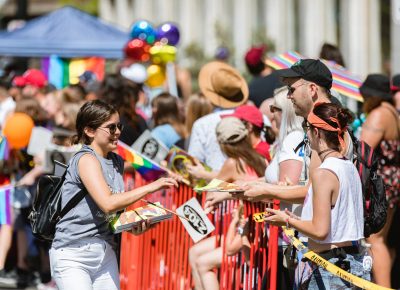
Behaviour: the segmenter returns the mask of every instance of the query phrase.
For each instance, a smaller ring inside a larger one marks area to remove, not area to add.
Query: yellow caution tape
[[[271,214],[268,212],[262,212],[258,213],[254,213],[253,216],[253,220],[256,222],[264,222],[266,217],[270,216]]]
[[[299,251],[303,254],[303,256],[307,258],[314,263],[328,271],[333,275],[338,276],[342,279],[347,281],[352,284],[362,289],[375,290],[393,290],[393,289],[380,286],[369,281],[365,280],[350,273],[340,268],[326,260],[314,252],[310,250],[299,240],[295,237],[293,229],[289,229],[284,226],[281,226],[285,234],[296,248]]]

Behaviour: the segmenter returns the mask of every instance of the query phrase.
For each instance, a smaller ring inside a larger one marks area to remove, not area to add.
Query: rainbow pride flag
[[[362,84],[361,80],[353,75],[347,70],[343,67],[339,65],[329,61],[321,60],[330,70],[332,74],[333,80],[332,88],[341,94],[347,97],[352,98],[358,101],[363,102],[363,98],[359,92],[359,88]],[[288,68],[300,59],[304,59],[305,57],[298,53],[293,51],[290,51],[267,59],[266,63],[270,66],[275,69],[283,69]]]
[[[124,143],[119,141],[117,146],[118,154],[126,161],[132,164],[135,170],[140,173],[143,178],[148,181],[152,181],[157,179],[166,174],[167,171],[151,160],[143,156]]]
[[[71,84],[76,84],[80,81],[78,77],[86,71],[92,71],[96,76],[99,81],[103,80],[105,72],[105,59],[98,57],[94,57],[75,59],[66,59],[53,55],[49,57],[43,58],[41,63],[42,69],[41,69],[46,76],[49,82],[54,85],[57,89],[61,89]]]
[[[7,160],[8,160],[9,156],[9,152],[10,152],[7,140],[6,139],[4,136],[0,136],[0,161]]]
[[[14,187],[10,184],[4,186],[0,186],[0,224],[6,224],[10,225],[12,221],[11,220],[11,197]]]

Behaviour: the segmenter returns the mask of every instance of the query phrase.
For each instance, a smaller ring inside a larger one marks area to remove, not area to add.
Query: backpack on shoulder
[[[29,216],[33,235],[37,238],[43,240],[52,241],[54,238],[56,225],[58,221],[82,200],[87,192],[86,190],[82,190],[78,193],[68,202],[63,209],[61,205],[61,188],[65,180],[67,170],[64,164],[65,171],[61,176],[53,175],[44,175],[39,178],[36,195],[32,206],[32,210]]]
[[[385,186],[382,178],[378,173],[379,152],[370,147],[366,142],[358,140],[350,130],[349,131],[353,144],[354,163],[361,179],[363,195],[364,217],[364,236],[368,237],[372,234],[379,232],[384,226],[386,222],[388,205],[386,197]]]

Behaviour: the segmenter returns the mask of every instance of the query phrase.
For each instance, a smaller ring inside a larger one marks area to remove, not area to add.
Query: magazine
[[[203,179],[196,178],[191,175],[190,174],[187,169],[187,165],[195,165],[196,163],[195,158],[190,155],[185,151],[177,146],[173,146],[170,150],[165,160],[168,162],[168,168],[172,171],[180,175],[189,181],[190,185],[199,187],[207,185],[207,181]],[[210,167],[203,163],[198,161],[207,171],[213,171]]]
[[[144,220],[149,220],[151,225],[167,219],[170,219],[173,215],[167,212],[159,202],[154,202],[154,205],[150,204],[131,210],[118,214],[111,220],[110,224],[111,230],[115,233],[119,233],[123,231],[130,231],[133,227],[137,226]]]
[[[201,187],[195,187],[194,190],[198,192],[206,191],[221,192],[230,192],[237,193],[244,192],[244,188],[243,190],[239,185],[233,183],[229,183],[218,179],[212,179],[210,183],[205,186]]]

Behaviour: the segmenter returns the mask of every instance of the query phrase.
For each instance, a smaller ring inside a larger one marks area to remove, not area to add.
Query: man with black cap
[[[313,109],[315,104],[321,102],[332,102],[332,98],[330,91],[332,84],[332,75],[330,71],[320,60],[310,59],[301,59],[288,69],[277,70],[277,73],[283,78],[283,82],[288,86],[288,98],[292,100],[296,114],[306,118]],[[308,191],[309,183],[304,186],[297,185],[291,186],[283,186],[261,182],[257,183],[247,184],[247,189],[245,192],[245,198],[255,200],[272,199],[277,199],[293,203],[302,203]],[[305,164],[309,164],[308,169],[311,171],[320,165],[321,161],[316,153],[311,155],[310,159],[305,155]],[[345,136],[346,147],[343,153],[348,159],[352,160],[353,145],[347,132]],[[288,180],[288,185],[292,182]],[[303,152],[307,151],[305,147]]]
[[[330,90],[332,86],[332,75],[330,71],[320,60],[308,59],[301,59],[294,64],[291,68],[277,71],[279,75],[283,78],[283,82],[288,85],[288,98],[292,100],[296,114],[305,118],[306,118],[313,108],[315,103],[320,102],[331,102]]]

